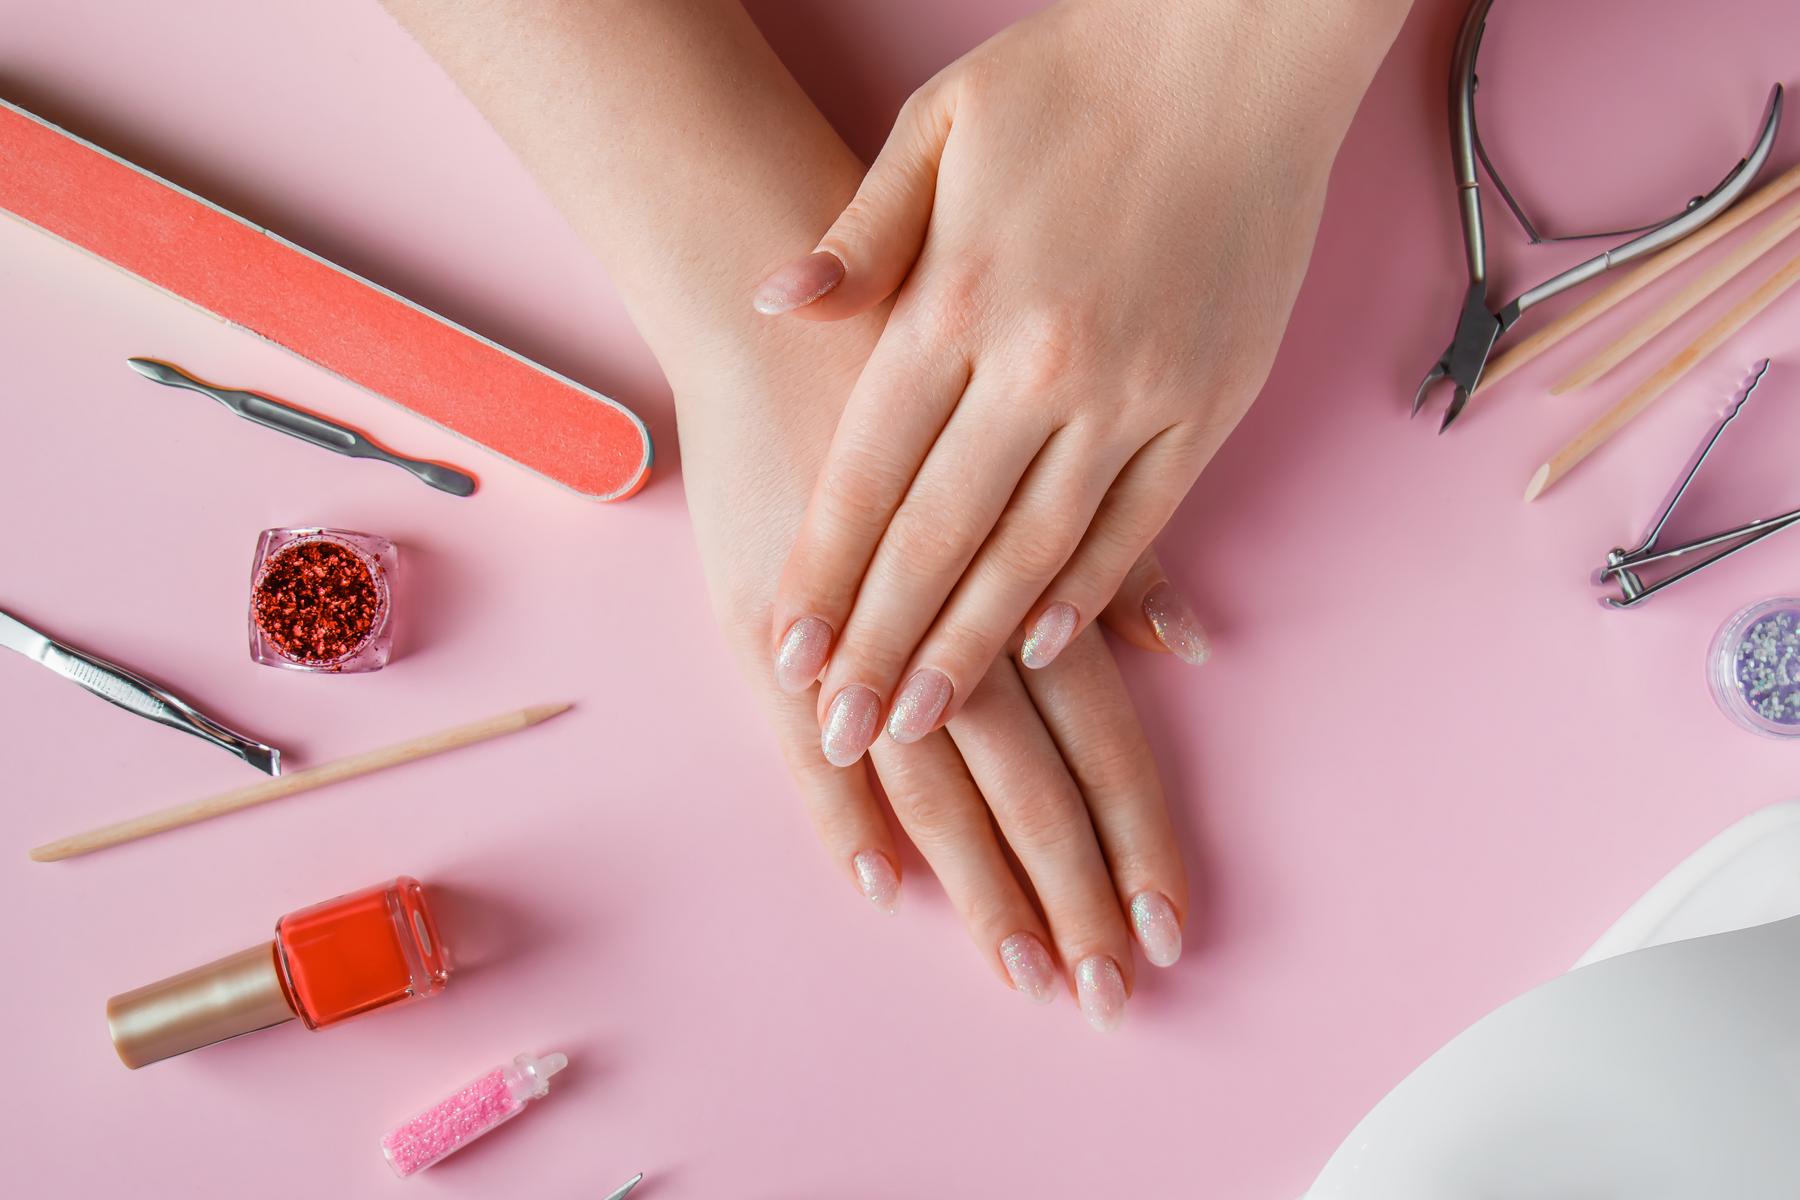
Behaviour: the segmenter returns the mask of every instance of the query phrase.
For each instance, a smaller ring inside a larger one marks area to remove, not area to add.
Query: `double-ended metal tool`
[[[1736,393],[1718,423],[1700,445],[1654,519],[1644,538],[1632,549],[1615,548],[1608,553],[1605,566],[1597,573],[1596,582],[1603,585],[1617,582],[1621,595],[1606,598],[1606,604],[1616,608],[1633,607],[1665,588],[1772,535],[1800,523],[1800,509],[1749,523],[1664,550],[1658,544],[1659,536],[1721,438],[1759,386],[1771,363],[1765,358],[1753,366],[1748,377]],[[1638,572],[1647,565],[1674,560],[1712,547],[1720,547],[1717,552],[1646,585]]]
[[[126,361],[141,375],[164,385],[191,390],[210,397],[247,420],[348,457],[374,459],[397,465],[436,489],[458,496],[467,496],[475,492],[475,480],[467,474],[441,464],[396,455],[356,430],[251,391],[216,388],[161,360],[134,356]]]
[[[1503,182],[1481,143],[1475,112],[1476,61],[1492,0],[1473,0],[1458,37],[1451,76],[1450,105],[1452,155],[1469,281],[1452,341],[1418,386],[1411,410],[1416,417],[1434,383],[1448,378],[1454,385],[1454,394],[1440,425],[1440,433],[1456,420],[1479,383],[1495,343],[1528,309],[1614,268],[1676,243],[1719,216],[1741,196],[1770,156],[1780,122],[1784,93],[1780,83],[1773,87],[1751,151],[1711,191],[1694,199],[1672,218],[1636,229],[1556,237],[1542,236]],[[1532,243],[1637,235],[1612,249],[1588,259],[1523,292],[1496,309],[1490,303],[1479,169],[1484,168],[1501,198]]]
[[[161,687],[116,664],[61,643],[0,610],[0,644],[40,664],[107,701],[147,719],[190,734],[218,746],[272,777],[280,773],[280,751],[232,730],[199,712],[189,703]]]

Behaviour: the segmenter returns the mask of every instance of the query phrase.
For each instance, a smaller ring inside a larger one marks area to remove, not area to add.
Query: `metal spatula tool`
[[[469,496],[477,484],[471,476],[442,464],[400,456],[377,444],[358,431],[265,396],[245,390],[216,388],[161,360],[134,356],[127,361],[140,374],[160,384],[195,391],[214,399],[247,420],[347,457],[376,459],[401,467],[432,487],[456,496]]]

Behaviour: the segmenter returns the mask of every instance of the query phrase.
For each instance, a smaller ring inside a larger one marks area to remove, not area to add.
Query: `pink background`
[[[1445,152],[1443,67],[1462,5],[1423,0],[1349,135],[1308,282],[1268,391],[1177,517],[1162,554],[1215,629],[1217,658],[1201,672],[1138,655],[1126,667],[1173,796],[1201,901],[1184,962],[1143,980],[1118,1037],[1090,1035],[1067,1000],[1037,1011],[995,985],[916,859],[900,919],[877,919],[819,856],[772,747],[709,619],[683,508],[667,395],[597,266],[454,89],[374,4],[152,6],[0,0],[0,93],[637,408],[659,436],[660,475],[629,504],[592,508],[14,222],[0,222],[1,606],[160,678],[311,763],[527,703],[571,698],[578,711],[525,736],[74,863],[27,863],[34,842],[246,781],[244,769],[210,748],[120,714],[13,656],[1,656],[0,1053],[15,1083],[0,1093],[8,1193],[75,1195],[599,1196],[642,1168],[648,1197],[1295,1196],[1364,1110],[1420,1058],[1490,1007],[1562,968],[1666,867],[1737,815],[1791,795],[1797,749],[1735,730],[1702,685],[1702,653],[1715,627],[1741,604],[1800,587],[1800,539],[1774,542],[1630,615],[1602,611],[1586,578],[1611,544],[1633,538],[1746,362],[1795,352],[1799,296],[1763,319],[1544,503],[1517,500],[1532,467],[1650,363],[1572,399],[1541,394],[1578,356],[1566,349],[1477,406],[1450,437],[1404,419],[1404,399],[1448,334],[1463,282]],[[1550,226],[1639,223],[1710,186],[1746,145],[1768,84],[1790,71],[1800,12],[1787,0],[1710,5],[1500,4],[1483,58],[1488,144]],[[291,1026],[131,1074],[114,1060],[100,1015],[105,997],[264,938],[280,913],[404,870],[433,883],[467,969],[439,1001],[314,1035]],[[357,681],[302,677],[252,666],[241,633],[249,552],[262,527],[308,522],[378,530],[404,544],[410,594],[397,664]],[[865,153],[909,87],[1031,5],[1022,0],[765,3],[758,15],[803,80]],[[467,502],[264,433],[130,374],[126,355],[153,354],[350,419],[398,448],[477,469],[484,490]],[[451,1086],[525,1049],[566,1049],[575,1063],[539,1112],[416,1183],[388,1177],[377,1135]],[[1713,476],[1693,526],[1800,505],[1782,442],[1800,435],[1800,376],[1771,377],[1738,480]],[[1496,211],[1491,248],[1503,284],[1533,283],[1580,249],[1529,249]]]

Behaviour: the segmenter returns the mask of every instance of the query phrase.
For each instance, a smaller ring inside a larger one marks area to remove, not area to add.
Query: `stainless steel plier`
[[[1489,301],[1485,237],[1478,166],[1484,167],[1499,194],[1532,242],[1575,239],[1542,237],[1498,176],[1481,143],[1475,116],[1476,60],[1492,0],[1473,0],[1457,40],[1450,83],[1451,146],[1469,281],[1452,342],[1421,382],[1411,408],[1416,416],[1435,382],[1449,378],[1456,387],[1440,426],[1440,433],[1456,420],[1479,383],[1495,343],[1529,308],[1618,266],[1673,244],[1713,220],[1740,197],[1763,166],[1772,150],[1783,107],[1783,87],[1773,86],[1752,150],[1709,192],[1691,201],[1673,218],[1642,228],[1579,237],[1636,235],[1612,249],[1584,261],[1523,292],[1495,310]]]

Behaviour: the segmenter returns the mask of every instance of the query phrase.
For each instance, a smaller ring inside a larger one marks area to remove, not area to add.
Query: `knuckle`
[[[824,528],[816,528],[810,532],[843,533],[866,536],[879,529],[889,513],[885,491],[864,468],[864,455],[851,453],[821,476],[814,519]]]
[[[1123,578],[1139,562],[1161,527],[1165,516],[1158,505],[1136,503],[1116,505],[1095,521],[1081,550],[1080,573],[1088,577]]]
[[[985,666],[1003,650],[1008,630],[1000,633],[985,631],[955,619],[947,619],[931,631],[929,642],[930,661],[948,671],[953,678],[984,678]]]
[[[942,133],[950,118],[950,110],[959,90],[957,83],[948,74],[940,73],[914,90],[902,104],[895,125],[912,131],[917,137],[928,138]]]
[[[982,322],[987,303],[989,264],[985,256],[975,251],[958,251],[930,254],[928,274],[930,285],[908,298],[909,319],[917,323],[919,344],[930,352],[941,353],[944,346],[963,344],[972,338]]]
[[[1015,369],[1020,385],[1035,392],[1052,390],[1062,383],[1072,368],[1095,358],[1105,340],[1099,321],[1090,306],[1078,300],[1045,300],[1015,317],[1017,350]]]
[[[1011,522],[1011,528],[1001,527],[990,548],[990,575],[1001,580],[1048,580],[1064,565],[1079,537],[1079,531],[1069,529],[1064,523],[1045,520],[1036,528],[1024,528],[1021,522]]]
[[[1160,803],[1161,797],[1155,770],[1142,743],[1136,738],[1116,736],[1086,736],[1073,739],[1068,747],[1071,770],[1084,794],[1097,800],[1131,797],[1135,800],[1147,798]]]
[[[820,245],[855,266],[860,258],[856,249],[866,247],[875,240],[883,225],[880,215],[874,211],[879,202],[880,182],[869,179],[838,216]]]
[[[908,834],[928,857],[935,851],[955,847],[966,837],[965,800],[953,787],[935,786],[923,779],[912,779],[903,773],[894,783],[898,794],[890,790],[890,799]]]
[[[1007,886],[994,879],[989,886],[965,890],[962,895],[952,897],[970,934],[981,945],[991,944],[994,937],[1010,934],[1026,927],[1026,919],[1019,910],[1023,907],[1007,894]]]
[[[1009,840],[1049,856],[1059,857],[1078,846],[1087,832],[1077,815],[1079,808],[1076,798],[1064,788],[1036,791],[1030,796],[1020,798],[1007,805],[1006,832]]]
[[[981,538],[965,506],[907,502],[896,512],[882,538],[883,549],[893,556],[897,574],[909,579],[935,574],[947,566],[965,561]]]

